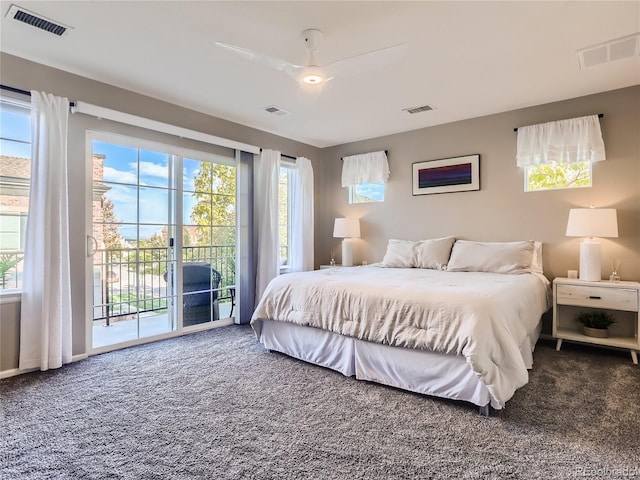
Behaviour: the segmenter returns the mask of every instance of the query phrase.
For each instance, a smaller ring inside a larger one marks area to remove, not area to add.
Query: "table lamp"
[[[333,237],[338,238],[343,238],[342,243],[342,266],[353,266],[353,243],[352,238],[360,238],[360,226],[359,219],[353,218],[335,218]]]
[[[588,237],[581,242],[580,251],[579,279],[585,281],[601,281],[601,250],[600,242],[594,237],[611,238],[618,238],[617,214],[615,209],[579,208],[581,209],[570,209],[566,232],[566,236]]]

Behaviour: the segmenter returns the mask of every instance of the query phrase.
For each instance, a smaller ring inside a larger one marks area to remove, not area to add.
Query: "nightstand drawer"
[[[628,311],[638,311],[638,294],[636,289],[612,288],[592,286],[566,285],[557,285],[557,304],[572,305],[587,307],[604,308]]]

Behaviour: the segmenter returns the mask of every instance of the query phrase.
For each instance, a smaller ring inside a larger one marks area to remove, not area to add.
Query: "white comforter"
[[[522,353],[529,349],[541,315],[548,309],[549,282],[540,274],[509,275],[485,273],[447,272],[423,269],[399,269],[370,266],[363,267],[328,269],[310,272],[281,275],[270,283],[255,311],[251,323],[259,338],[262,318],[315,327],[364,340],[400,347],[429,350],[449,354],[462,355],[489,390],[494,408],[501,408],[516,390],[527,383],[532,356]]]

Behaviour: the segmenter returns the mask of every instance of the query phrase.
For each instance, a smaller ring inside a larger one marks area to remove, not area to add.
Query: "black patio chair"
[[[205,262],[191,262],[183,264],[182,268],[183,274],[182,278],[183,286],[183,325],[186,326],[207,322],[211,320],[211,313],[213,313],[213,320],[219,319],[218,289],[221,281],[221,275],[217,270],[213,269],[209,263]],[[167,282],[167,271],[163,276]]]

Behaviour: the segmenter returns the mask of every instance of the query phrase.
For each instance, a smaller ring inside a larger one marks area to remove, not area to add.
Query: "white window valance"
[[[382,151],[368,153],[343,157],[342,182],[342,187],[357,185],[361,185],[365,183],[377,183],[386,182],[390,174],[386,152]]]
[[[518,128],[517,135],[517,167],[523,167],[534,165],[554,163],[596,162],[606,160],[604,143],[602,137],[598,115],[587,116],[522,127]]]

